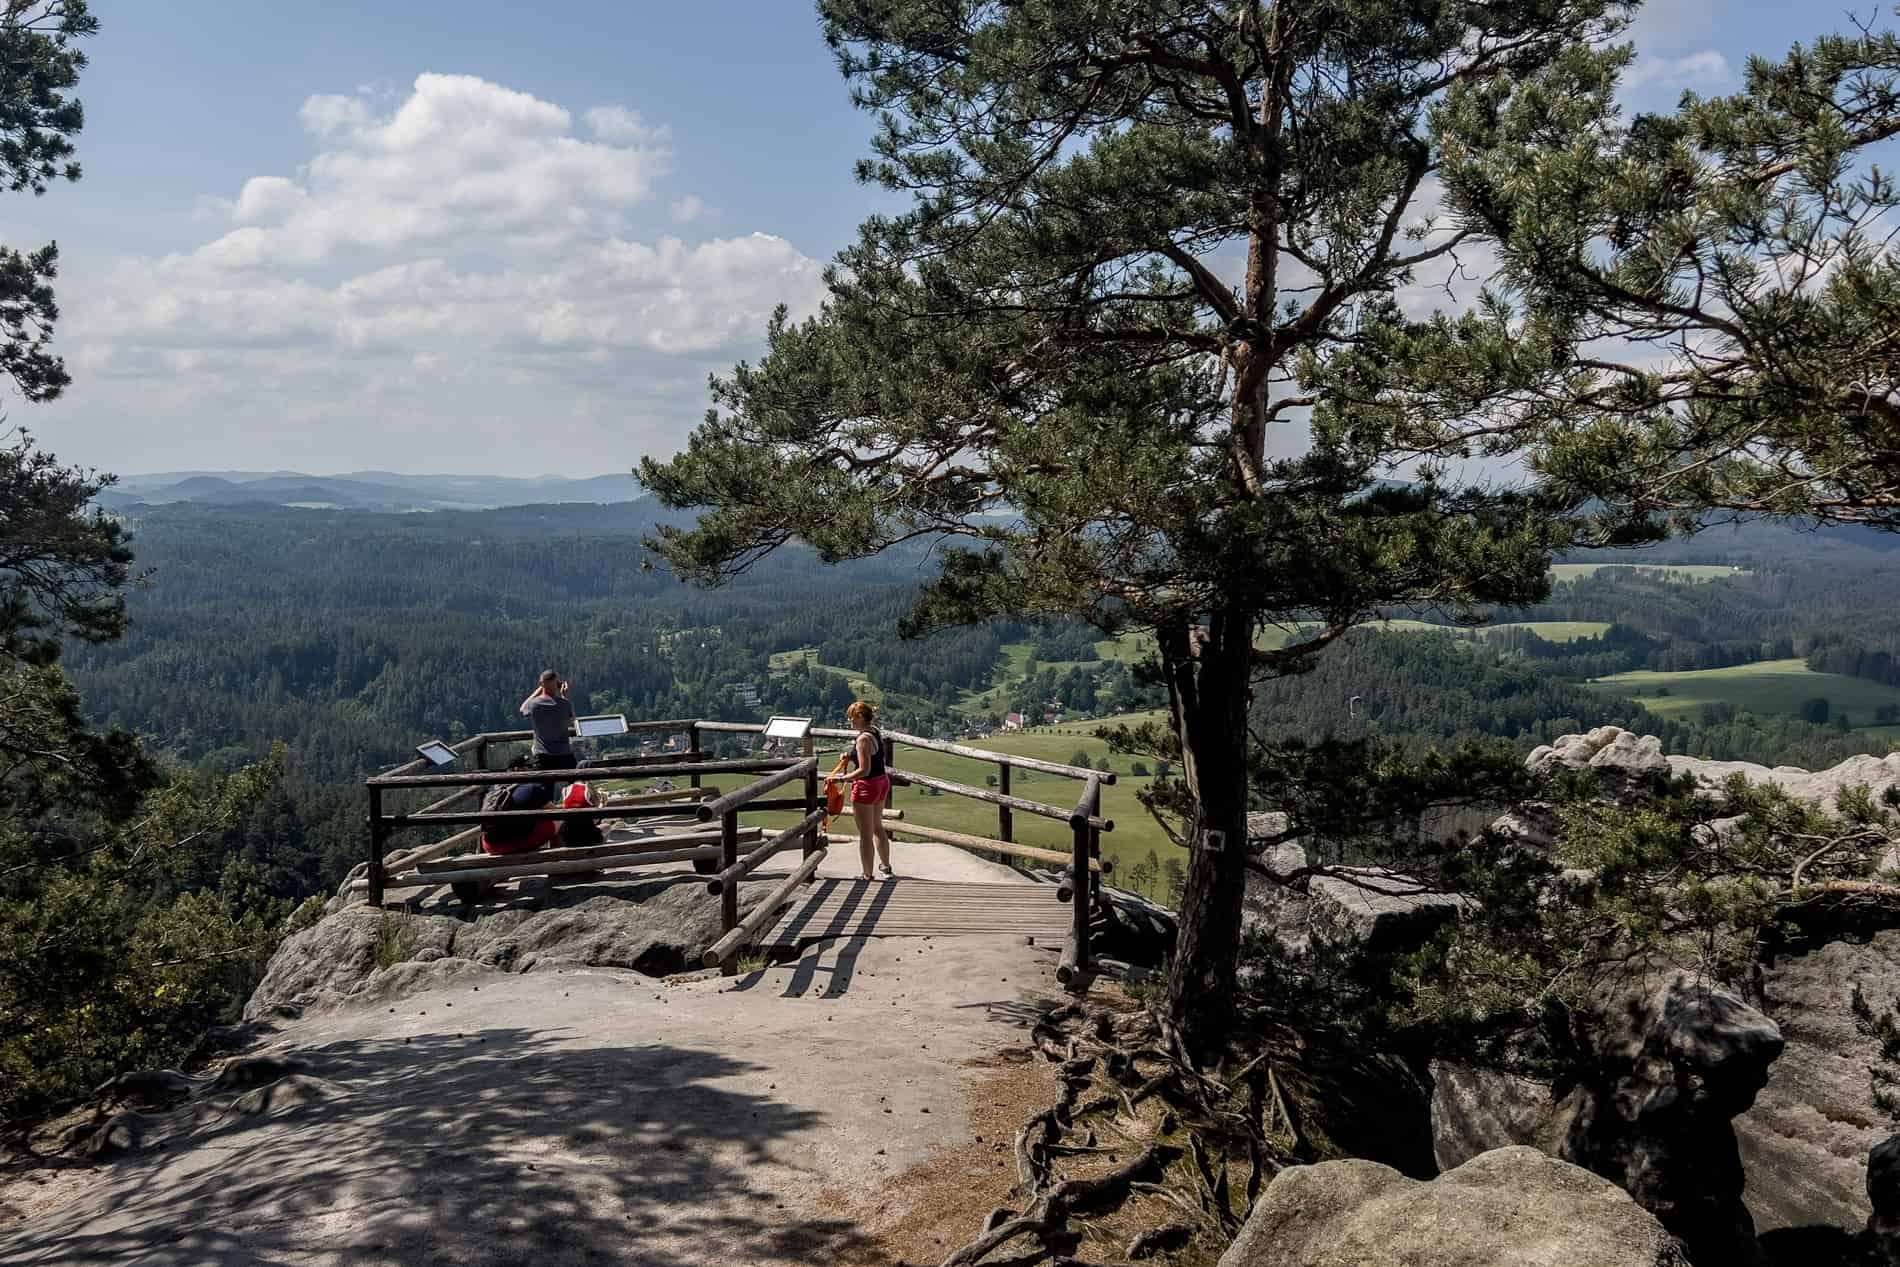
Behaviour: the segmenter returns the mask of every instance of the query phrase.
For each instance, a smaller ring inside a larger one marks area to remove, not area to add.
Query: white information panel
[[[450,747],[440,741],[430,741],[418,746],[417,752],[437,766],[452,764],[456,759],[456,755]]]
[[[796,741],[803,740],[808,734],[812,725],[812,719],[787,716],[774,716],[768,720],[763,734],[766,739],[791,740]]]
[[[576,719],[576,732],[578,736],[586,738],[626,734],[629,728],[625,715],[616,714],[580,717]]]

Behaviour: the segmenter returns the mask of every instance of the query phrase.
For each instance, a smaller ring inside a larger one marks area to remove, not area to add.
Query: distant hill
[[[283,471],[261,472],[199,471],[125,476],[96,500],[108,509],[190,502],[217,505],[261,504],[390,512],[488,509],[523,505],[623,503],[638,499],[644,491],[630,473],[584,478],[406,474],[365,470],[332,476]]]

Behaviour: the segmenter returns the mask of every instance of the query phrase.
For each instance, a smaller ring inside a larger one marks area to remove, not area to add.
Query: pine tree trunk
[[[1178,939],[1169,988],[1169,1018],[1193,1060],[1207,1063],[1219,1057],[1232,1027],[1245,871],[1249,684],[1252,622],[1246,614],[1228,610],[1215,614],[1206,631],[1172,630],[1161,637],[1176,729],[1182,744],[1183,772],[1198,812],[1189,827],[1190,865],[1178,915]],[[1208,848],[1210,831],[1225,837],[1218,849]]]

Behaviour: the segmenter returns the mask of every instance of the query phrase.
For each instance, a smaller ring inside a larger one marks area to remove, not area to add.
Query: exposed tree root
[[[1048,1012],[1032,1028],[1031,1042],[1047,1060],[1060,1065],[1061,1092],[1054,1104],[1029,1118],[1016,1132],[1014,1151],[1023,1209],[998,1208],[985,1219],[981,1234],[943,1260],[943,1267],[1011,1267],[1044,1261],[1098,1267],[1072,1257],[1084,1239],[1128,1236],[1103,1224],[1081,1223],[1080,1215],[1113,1216],[1134,1199],[1143,1218],[1161,1214],[1155,1226],[1137,1229],[1126,1245],[1125,1257],[1135,1262],[1204,1238],[1210,1246],[1224,1245],[1238,1230],[1267,1180],[1285,1163],[1308,1152],[1296,1114],[1265,1054],[1245,1063],[1226,1080],[1191,1066],[1154,1017],[1137,1008],[1119,1012],[1095,1002],[1070,1001]],[[1140,1150],[1129,1160],[1102,1172],[1102,1161],[1114,1161],[1130,1149]],[[1086,1173],[1058,1174],[1057,1161]],[[1010,1257],[990,1257],[1007,1246],[1016,1251]],[[1033,1250],[1012,1245],[1032,1238]]]

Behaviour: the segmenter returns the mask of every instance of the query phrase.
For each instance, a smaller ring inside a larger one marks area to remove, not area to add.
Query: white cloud
[[[1704,87],[1719,83],[1729,77],[1730,69],[1726,58],[1719,51],[1708,49],[1674,58],[1640,55],[1623,76],[1622,87],[1626,92],[1635,93],[1646,89],[1660,91],[1680,92],[1695,87]]]
[[[707,209],[703,201],[695,195],[687,195],[673,202],[670,208],[671,217],[675,223],[684,224],[690,223],[704,214]]]
[[[669,234],[645,240],[631,227],[653,202],[670,160],[664,132],[623,107],[597,107],[582,116],[592,139],[579,137],[565,108],[473,77],[425,74],[406,96],[380,109],[371,95],[310,97],[299,114],[315,148],[289,175],[255,175],[230,199],[200,199],[201,214],[220,216],[222,232],[195,248],[161,257],[74,260],[62,281],[62,338],[78,376],[59,409],[62,452],[128,470],[199,465],[342,468],[379,464],[502,470],[516,459],[497,451],[547,443],[575,470],[622,469],[643,453],[672,447],[703,410],[705,375],[753,352],[770,310],[781,301],[808,313],[821,298],[820,266],[782,238],[760,231],[690,242]],[[686,195],[666,208],[678,224],[697,218],[704,204]]]
[[[670,128],[649,126],[639,113],[622,106],[595,106],[585,113],[585,121],[590,130],[598,139],[612,143],[665,144],[670,138]]]

